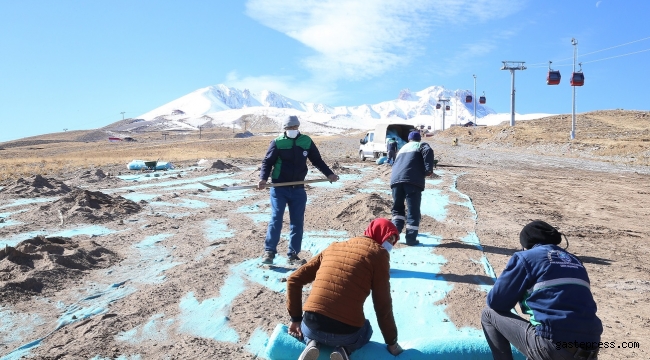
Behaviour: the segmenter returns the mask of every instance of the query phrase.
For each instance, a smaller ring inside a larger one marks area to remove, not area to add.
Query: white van
[[[415,129],[415,125],[406,123],[390,122],[392,123],[378,123],[375,127],[375,129],[367,132],[364,138],[360,140],[359,155],[359,159],[364,162],[366,158],[376,159],[387,155],[387,150],[386,141],[387,137],[395,137],[399,148],[405,143],[408,142],[408,135],[410,131]]]

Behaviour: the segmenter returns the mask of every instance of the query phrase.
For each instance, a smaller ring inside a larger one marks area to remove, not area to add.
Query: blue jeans
[[[363,328],[352,334],[335,334],[319,331],[313,331],[306,326],[304,322],[301,323],[301,328],[305,343],[309,343],[310,340],[314,340],[318,343],[333,347],[342,346],[350,353],[359,349],[369,343],[371,337],[373,332],[372,328],[368,320],[366,319]]]
[[[270,221],[268,225],[265,241],[265,251],[269,251],[276,254],[283,223],[283,219],[285,208],[287,205],[289,209],[290,223],[289,246],[288,255],[297,254],[301,251],[301,244],[303,235],[304,221],[304,216],[307,200],[307,196],[303,186],[284,186],[280,187],[272,187],[270,190],[270,201],[272,213]]]
[[[415,242],[418,234],[421,215],[420,211],[422,188],[406,183],[397,183],[392,188],[393,203],[392,212],[392,223],[396,226],[399,233],[401,233],[406,224],[406,233],[405,238],[407,245]],[[405,210],[409,210],[407,214]]]
[[[557,349],[552,340],[546,339],[536,335],[535,328],[526,320],[510,312],[499,312],[487,307],[482,310],[481,319],[482,328],[495,360],[512,360],[513,356],[510,344],[511,344],[530,360],[565,360],[574,359],[574,355],[564,348]]]

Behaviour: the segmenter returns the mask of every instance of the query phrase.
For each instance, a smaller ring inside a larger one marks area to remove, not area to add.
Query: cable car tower
[[[445,129],[445,113],[450,110],[450,106],[446,104],[451,100],[448,98],[444,99],[440,98],[438,100],[438,106],[440,102],[441,102],[445,104],[445,108],[442,111],[442,126],[441,130],[444,131]]]
[[[523,61],[502,61],[503,65],[501,70],[510,70],[511,74],[511,115],[510,126],[515,126],[515,70],[524,70],[527,68],[524,66],[525,62]]]
[[[575,100],[576,86],[584,86],[584,75],[581,68],[581,62],[580,65],[580,70],[576,73],[577,50],[577,46],[578,42],[575,38],[571,38],[571,43],[574,47],[573,72],[570,82],[570,84],[572,87],[572,121],[570,137],[571,140],[575,139],[576,118],[575,111]]]
[[[476,125],[476,102],[475,100],[473,105],[474,109],[474,119],[473,123],[475,127]],[[474,82],[474,95],[476,95],[476,78],[477,78],[475,74],[473,74]],[[484,100],[484,97],[483,98]]]
[[[476,99],[474,99],[474,120],[473,122],[475,127],[477,124],[476,115],[477,105],[476,103]],[[483,94],[479,99],[479,104],[485,104],[486,102],[485,92],[483,92]],[[474,95],[476,95],[476,81],[477,77],[474,73],[473,77],[474,79]]]

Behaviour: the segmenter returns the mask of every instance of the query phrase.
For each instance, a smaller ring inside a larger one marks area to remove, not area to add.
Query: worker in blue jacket
[[[395,160],[398,149],[398,144],[395,138],[393,137],[392,137],[387,140],[387,155],[388,159],[387,160],[390,165],[394,165],[393,164]]]
[[[421,141],[421,136],[419,130],[412,130],[408,136],[409,142],[403,145],[397,154],[392,168],[391,179],[391,187],[393,200],[392,215],[392,221],[400,233],[406,227],[405,239],[406,245],[410,246],[419,244],[417,237],[421,216],[420,209],[422,192],[425,188],[425,177],[432,175],[434,166],[434,153],[429,144]]]
[[[282,135],[271,141],[269,147],[261,165],[258,189],[265,189],[269,175],[273,184],[300,181],[304,181],[308,172],[307,159],[332,182],[336,182],[339,178],[324,162],[315,144],[309,136],[299,133],[300,120],[295,116],[288,116],[282,123],[284,131]],[[307,197],[304,185],[298,185],[271,187],[270,194],[270,200],[272,212],[265,239],[265,251],[261,262],[265,264],[272,264],[275,256],[280,238],[285,207],[289,207],[290,226],[288,256],[290,262],[300,262],[298,255],[301,250],[301,244],[303,235],[304,219]]]
[[[537,220],[525,225],[520,234],[520,242],[524,251],[516,252],[513,256],[487,296],[487,307],[482,312],[481,324],[494,359],[513,359],[510,343],[530,360],[553,359],[597,359],[599,344],[602,332],[602,323],[596,315],[597,308],[590,289],[590,282],[585,268],[578,258],[558,246],[561,242],[561,233],[545,222]],[[530,316],[528,321],[510,311],[518,301],[522,311]]]

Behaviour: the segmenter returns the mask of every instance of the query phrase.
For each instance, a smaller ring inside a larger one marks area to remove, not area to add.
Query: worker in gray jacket
[[[408,142],[399,150],[392,168],[391,185],[393,199],[392,220],[400,233],[406,227],[405,241],[407,245],[415,245],[419,244],[417,237],[420,221],[420,214],[421,194],[425,187],[425,177],[432,175],[434,166],[434,153],[429,144],[421,141],[420,131],[414,130],[408,134]]]

